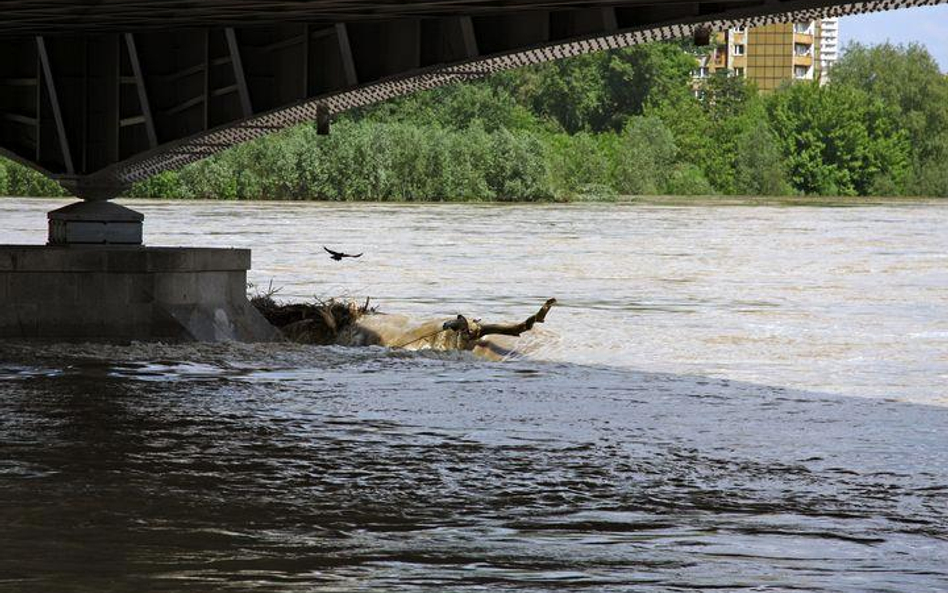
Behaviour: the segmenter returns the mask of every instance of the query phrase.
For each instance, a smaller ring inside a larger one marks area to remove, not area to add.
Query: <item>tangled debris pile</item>
[[[251,297],[250,302],[271,324],[281,330],[284,336],[291,341],[320,345],[335,344],[341,331],[353,324],[366,314],[377,313],[376,309],[371,307],[368,298],[362,306],[350,301],[340,301],[332,298],[327,301],[316,300],[312,303],[276,303],[271,292]]]
[[[478,320],[459,315],[453,319],[413,323],[406,317],[379,313],[368,298],[361,306],[355,302],[332,299],[325,301],[317,300],[312,303],[277,303],[273,297],[275,290],[251,297],[251,304],[290,341],[316,345],[379,346],[420,349],[483,351],[501,352],[498,345],[487,340],[487,336],[518,336],[533,329],[536,323],[543,323],[556,299],[548,299],[536,313],[519,323],[499,324],[483,324]]]

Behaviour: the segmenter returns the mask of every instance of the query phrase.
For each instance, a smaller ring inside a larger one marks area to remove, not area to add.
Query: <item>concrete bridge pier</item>
[[[246,297],[246,273],[250,266],[250,250],[228,249],[65,244],[40,246],[1,245],[0,253],[0,339],[63,341],[166,341],[276,341],[281,336],[250,304]]]
[[[251,250],[178,247],[151,247],[142,245],[143,214],[108,201],[121,190],[113,187],[109,192],[84,192],[90,198],[50,212],[48,245],[0,245],[0,339],[63,341],[212,341],[277,341],[282,335],[255,310],[246,297],[247,275],[251,262]]]

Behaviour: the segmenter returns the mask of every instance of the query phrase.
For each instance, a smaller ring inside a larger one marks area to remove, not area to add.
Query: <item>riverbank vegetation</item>
[[[130,196],[172,198],[374,200],[610,200],[622,195],[885,196],[948,196],[948,80],[923,46],[850,45],[834,68],[828,85],[799,82],[762,95],[746,79],[719,74],[695,84],[690,75],[695,66],[693,48],[665,42],[594,54],[496,75],[482,81],[436,89],[344,115],[333,125],[331,136],[318,136],[314,125],[305,125],[242,145],[178,171],[162,173],[131,189]],[[58,195],[59,187],[8,161],[0,163],[0,195]]]

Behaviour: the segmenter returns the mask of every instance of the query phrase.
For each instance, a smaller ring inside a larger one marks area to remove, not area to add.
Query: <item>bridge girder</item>
[[[132,183],[286,127],[424,89],[477,78],[506,69],[645,42],[689,36],[697,24],[722,29],[939,3],[945,0],[878,0],[856,3],[840,0],[738,0],[732,1],[630,0],[620,3],[593,0],[427,1],[346,0],[270,1],[248,0],[58,1],[0,2],[0,152],[55,178],[82,198],[109,199]]]

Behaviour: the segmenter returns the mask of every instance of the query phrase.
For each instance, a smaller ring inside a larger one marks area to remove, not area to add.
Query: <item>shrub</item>
[[[675,195],[710,195],[716,192],[704,175],[700,167],[687,163],[678,165],[673,169],[664,189],[668,194]]]

